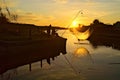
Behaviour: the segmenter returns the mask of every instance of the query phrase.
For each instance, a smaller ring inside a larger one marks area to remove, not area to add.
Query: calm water
[[[40,62],[33,63],[32,66],[32,70],[33,71],[29,72],[29,66],[27,65],[20,67],[14,70],[12,70],[8,72],[5,74],[7,77],[11,77],[10,75],[12,75],[12,78],[10,79],[15,80],[120,80],[120,64],[108,64],[111,63],[120,63],[120,51],[118,50],[112,49],[111,47],[99,46],[97,47],[99,48],[95,48],[88,42],[90,41],[83,41],[79,42],[82,44],[79,44],[75,36],[68,31],[66,31],[66,33],[62,36],[68,39],[67,42],[66,49],[67,47],[67,54],[65,55],[61,55],[55,58],[55,60],[51,62],[51,65],[48,65],[46,61],[43,62],[43,68],[40,68]],[[59,33],[61,33],[64,31],[59,31]],[[14,73],[16,72],[17,74]],[[60,35],[62,34],[58,34]]]

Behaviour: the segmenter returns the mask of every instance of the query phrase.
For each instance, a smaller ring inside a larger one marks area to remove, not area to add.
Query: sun
[[[74,28],[78,27],[78,21],[73,21],[71,27]]]
[[[73,23],[73,26],[77,26],[77,21],[73,21],[72,25]]]

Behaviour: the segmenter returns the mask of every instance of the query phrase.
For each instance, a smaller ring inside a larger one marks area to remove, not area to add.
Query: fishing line
[[[76,74],[78,74],[76,70],[73,66],[65,55],[64,56],[64,57],[70,66]],[[78,17],[79,13],[84,14],[80,11],[82,10],[78,11],[78,12],[75,17],[74,17],[72,21],[68,26],[67,28],[69,28],[74,20]],[[66,30],[62,33],[61,37],[62,36],[65,34]],[[75,35],[77,38],[77,39],[79,38]]]
[[[80,40],[77,35],[75,35],[72,31],[72,33],[76,38],[78,41],[79,43]]]
[[[78,74],[76,70],[73,66],[65,55],[64,56],[64,57],[70,66],[76,74]]]
[[[94,64],[94,60],[91,55],[90,53],[86,54],[88,55],[90,60],[92,64]]]

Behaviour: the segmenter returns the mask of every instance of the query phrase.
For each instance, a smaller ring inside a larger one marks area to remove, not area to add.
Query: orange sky
[[[120,9],[119,4],[120,6],[120,0],[11,0],[5,0],[5,3],[3,2],[4,0],[1,0],[0,2],[1,3],[3,8],[6,4],[8,6],[10,10],[13,14],[17,14],[18,16],[18,22],[21,23],[26,23],[38,25],[47,25],[51,24],[55,26],[57,26],[66,27],[72,23],[73,19],[80,10],[83,14],[79,14],[75,20],[76,20],[78,24],[82,24],[87,25],[91,23],[94,19],[98,19],[103,22],[106,23],[112,24],[119,20],[120,20]]]

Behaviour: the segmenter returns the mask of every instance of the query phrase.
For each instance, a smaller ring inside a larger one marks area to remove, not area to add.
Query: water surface
[[[51,62],[51,65],[47,64],[47,63],[45,60],[43,63],[43,68],[40,68],[40,62],[33,63],[32,66],[32,71],[30,72],[28,68],[28,65],[23,66],[13,70],[8,71],[5,75],[6,75],[6,78],[11,77],[11,79],[16,80],[120,80],[120,51],[112,48],[113,47],[98,46],[97,48],[93,47],[91,43],[88,41],[87,40],[78,42],[77,38],[71,33],[68,31],[66,31],[64,35],[62,35],[63,31],[59,31],[59,35],[63,37],[67,38],[67,44],[66,46],[67,50],[67,54],[63,55],[62,53],[60,56],[56,57],[54,61]],[[119,63],[117,64],[110,64],[112,63]]]

